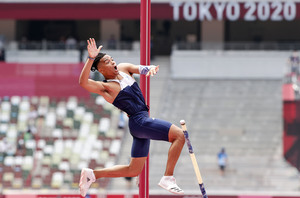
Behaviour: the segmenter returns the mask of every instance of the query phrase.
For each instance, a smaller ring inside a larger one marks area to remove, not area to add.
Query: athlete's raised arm
[[[89,75],[90,73],[91,67],[95,58],[101,50],[102,46],[96,47],[96,43],[95,40],[90,38],[87,42],[88,43],[87,48],[89,57],[88,58],[81,72],[79,79],[79,84],[88,91],[91,92],[99,94],[101,94],[105,89],[103,85],[103,82],[95,81],[91,79],[89,79]]]

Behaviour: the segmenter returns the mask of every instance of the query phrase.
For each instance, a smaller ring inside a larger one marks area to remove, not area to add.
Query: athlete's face
[[[105,55],[100,61],[98,66],[99,68],[99,72],[101,72],[103,74],[113,74],[117,75],[118,74],[117,65],[116,63],[111,56],[107,55]]]

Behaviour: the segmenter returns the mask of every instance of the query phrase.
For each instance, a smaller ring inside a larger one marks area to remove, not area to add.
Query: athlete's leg
[[[171,142],[172,143],[169,149],[168,156],[168,158],[165,173],[164,175],[167,176],[172,176],[174,171],[175,166],[178,160],[185,142],[185,138],[183,133],[181,129],[178,127],[172,124],[169,131],[169,142]]]
[[[94,170],[86,168],[82,169],[81,174],[80,180],[79,183],[80,193],[84,198],[89,188],[93,182],[102,177],[134,177],[138,175],[142,170],[144,166],[144,163],[146,159],[146,157],[140,157],[138,158],[131,158],[131,161],[129,165],[117,165],[110,168],[106,168],[97,170]]]
[[[177,186],[175,177],[173,177],[173,175],[174,169],[180,155],[185,142],[185,140],[184,135],[181,129],[174,125],[171,125],[170,129],[169,130],[169,142],[171,142],[171,145],[169,149],[168,155],[168,159],[164,176],[163,176],[158,184],[158,185],[167,190],[175,194],[184,194],[184,191],[178,186]]]
[[[94,172],[96,179],[98,179],[104,177],[134,177],[138,175],[142,170],[144,166],[145,161],[147,157],[140,157],[138,158],[131,158],[129,165],[116,165],[112,167],[102,169],[94,170]]]
[[[149,149],[150,140],[148,139],[141,139],[133,137],[133,142],[131,155],[132,157],[130,162],[129,165],[116,165],[112,167],[102,169],[94,170],[86,168],[82,169],[81,174],[79,185],[80,189],[80,194],[84,197],[89,189],[90,185],[98,179],[104,177],[134,177],[138,175],[142,170],[144,166],[145,161],[148,155]]]

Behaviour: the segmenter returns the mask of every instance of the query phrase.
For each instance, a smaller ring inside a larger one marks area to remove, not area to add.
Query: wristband
[[[88,56],[88,59],[93,60],[95,60],[95,58],[92,58]]]

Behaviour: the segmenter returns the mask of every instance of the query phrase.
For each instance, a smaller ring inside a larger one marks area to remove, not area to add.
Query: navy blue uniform
[[[117,82],[121,85],[121,90],[117,96],[112,104],[123,111],[127,113],[129,117],[129,126],[130,132],[133,137],[133,143],[131,153],[131,157],[144,157],[148,156],[150,143],[150,139],[157,140],[169,141],[168,134],[170,128],[172,124],[166,121],[149,117],[148,111],[149,109],[145,103],[145,101],[141,91],[137,83],[132,77],[125,73],[119,72],[123,79],[119,80],[114,79],[106,81],[112,81]]]

